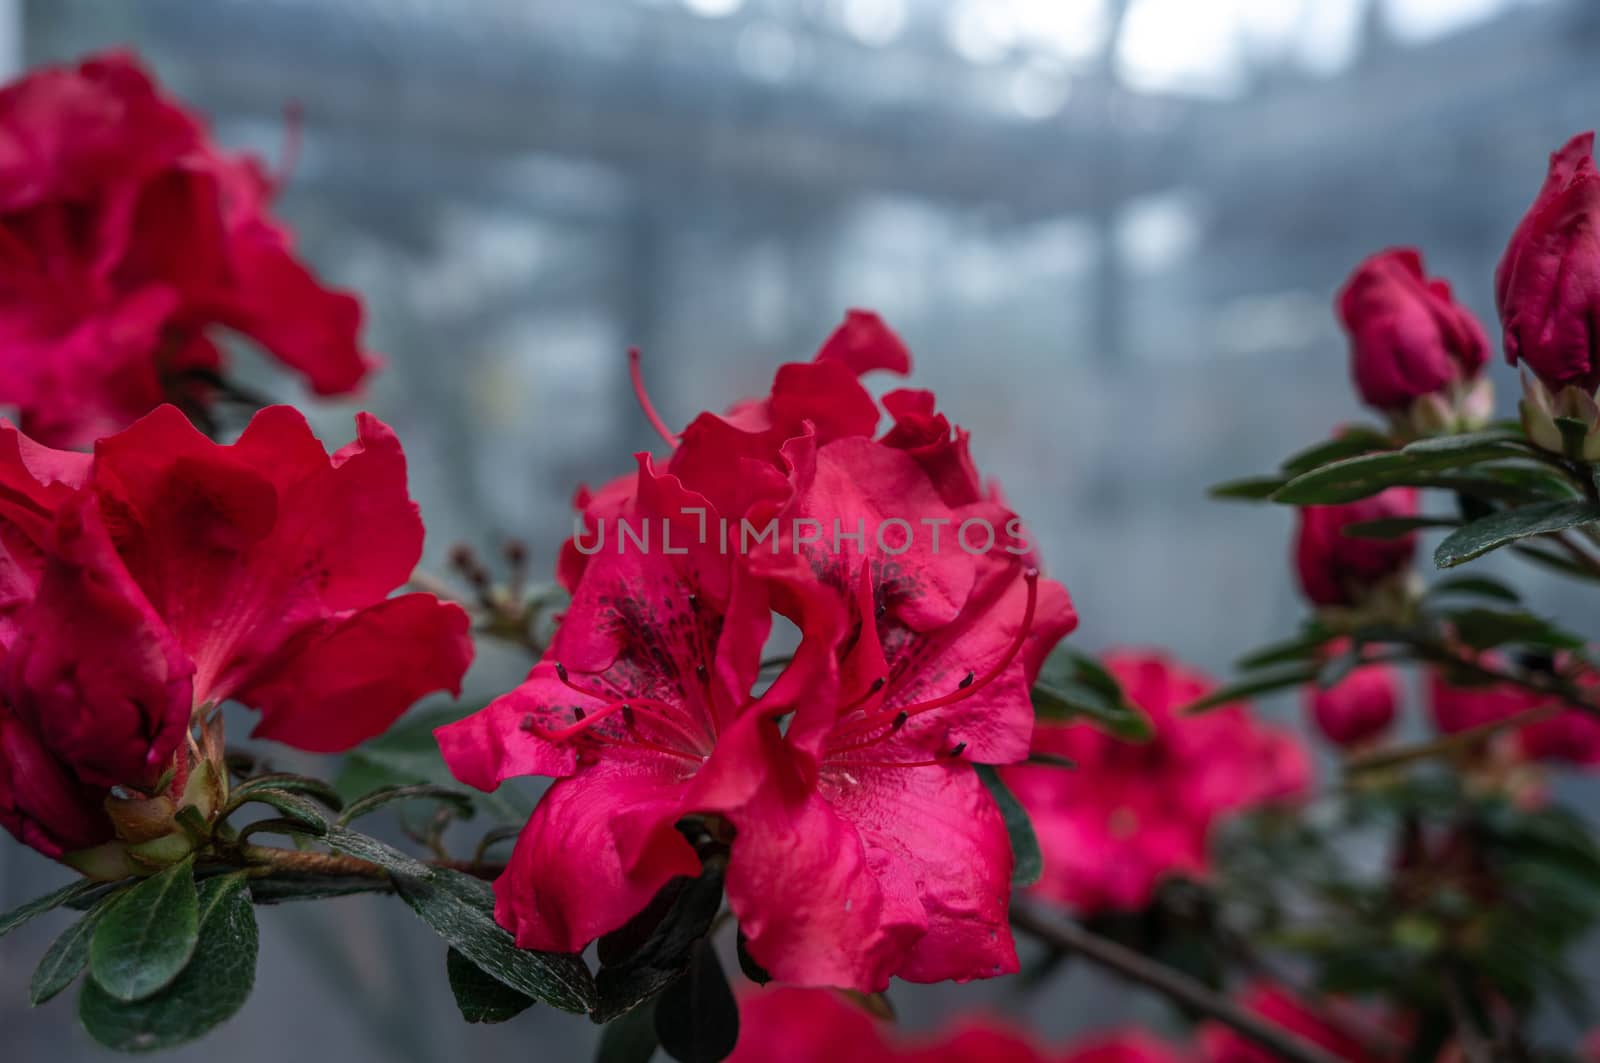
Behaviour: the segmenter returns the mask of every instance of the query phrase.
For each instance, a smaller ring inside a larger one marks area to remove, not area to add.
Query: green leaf
[[[1313,625],[1302,634],[1294,638],[1266,646],[1239,659],[1235,665],[1241,670],[1248,671],[1270,666],[1317,659],[1320,655],[1319,651],[1336,637],[1335,633],[1318,625]]]
[[[1585,644],[1583,639],[1560,629],[1547,620],[1524,612],[1499,610],[1479,607],[1446,612],[1439,615],[1450,624],[1456,638],[1467,645],[1480,651],[1511,643],[1538,646],[1553,649],[1579,649]]]
[[[681,876],[672,880],[653,897],[650,904],[620,929],[602,937],[597,944],[601,967],[595,979],[599,997],[594,1016],[599,1023],[631,1010],[656,995],[687,972],[695,943],[708,935],[723,901],[723,876],[721,867],[713,863],[697,878]]]
[[[150,997],[172,983],[189,963],[195,951],[199,927],[199,913],[192,857],[142,881],[111,903],[92,937],[90,967],[94,982],[112,998],[126,1003]]]
[[[1586,501],[1561,501],[1534,504],[1498,512],[1474,521],[1458,529],[1444,540],[1435,551],[1434,560],[1438,568],[1450,568],[1525,537],[1562,531],[1600,520],[1600,506]]]
[[[655,1011],[656,1001],[652,998],[631,1011],[626,1012],[607,1023],[604,1027],[594,1063],[648,1063],[654,1055],[659,1043],[655,1028]]]
[[[719,1063],[733,1053],[739,1037],[739,1012],[735,999],[712,946],[702,938],[694,946],[688,972],[661,994],[656,1003],[655,1016],[656,1032],[663,1050],[680,1063]]]
[[[422,874],[394,873],[396,888],[405,902],[447,942],[481,970],[514,990],[562,1009],[580,1013],[591,1011],[595,1000],[594,982],[581,956],[538,952],[517,948],[510,934],[497,924],[493,915],[494,895],[489,883],[456,871],[423,867]]]
[[[251,899],[258,906],[267,906],[306,900],[317,900],[379,892],[392,892],[393,886],[390,880],[357,876],[341,877],[319,877],[299,879],[290,877],[254,879],[251,884]]]
[[[281,817],[270,817],[264,819],[253,821],[239,830],[236,841],[241,844],[257,834],[264,833],[277,834],[314,840],[321,837],[321,832],[300,820]]]
[[[1347,428],[1334,438],[1314,445],[1292,456],[1281,464],[1281,469],[1293,477],[1338,460],[1347,459],[1375,451],[1390,451],[1394,449],[1394,442],[1390,436],[1375,428],[1360,425]]]
[[[1194,714],[1234,702],[1314,682],[1320,669],[1303,665],[1264,675],[1249,677],[1224,685],[1180,710],[1182,715]]]
[[[1247,501],[1267,501],[1279,490],[1288,483],[1288,479],[1282,476],[1256,476],[1237,479],[1216,484],[1208,489],[1208,497],[1218,500]]]
[[[1047,657],[1031,692],[1036,717],[1056,723],[1083,719],[1116,736],[1133,741],[1144,741],[1154,733],[1145,714],[1126,697],[1115,677],[1092,657],[1059,646]]]
[[[427,783],[413,784],[395,784],[386,786],[354,798],[344,810],[338,821],[339,825],[344,826],[393,802],[413,800],[434,800],[454,805],[463,817],[470,817],[475,810],[473,796],[456,787]]]
[[[1451,595],[1475,596],[1492,598],[1514,604],[1520,603],[1520,595],[1515,590],[1499,580],[1483,576],[1458,576],[1439,580],[1428,587],[1425,596],[1430,599]]]
[[[1456,528],[1462,523],[1456,519],[1419,516],[1387,518],[1356,522],[1345,525],[1339,530],[1342,535],[1353,538],[1387,540],[1400,538],[1419,530],[1437,528]]]
[[[106,883],[85,879],[78,879],[53,892],[26,903],[0,916],[0,939],[36,917],[63,905],[68,905],[87,894],[106,887]]]
[[[317,803],[290,791],[274,788],[264,787],[234,793],[225,809],[225,816],[247,803],[258,803],[266,805],[280,813],[282,817],[301,824],[305,831],[319,837],[327,833],[329,826],[329,817]]]
[[[30,984],[29,1000],[31,1005],[38,1006],[51,1000],[75,981],[88,966],[92,939],[99,922],[107,910],[107,906],[101,906],[88,912],[59,935],[44,955],[34,972]]]
[[[1001,812],[1010,842],[1014,859],[1012,878],[1013,889],[1035,885],[1042,877],[1043,859],[1038,840],[1028,815],[1020,803],[1005,784],[994,767],[986,764],[974,764],[975,769]]]
[[[199,887],[200,939],[192,961],[169,986],[152,997],[133,1003],[119,1002],[92,980],[86,982],[79,1001],[79,1018],[94,1040],[110,1048],[127,1052],[149,1052],[173,1048],[200,1037],[236,1014],[247,1000],[254,985],[259,935],[243,872],[207,879]]]
[[[270,773],[249,778],[235,785],[230,795],[236,803],[240,795],[263,789],[282,791],[311,797],[337,813],[343,806],[343,801],[338,791],[330,784],[320,779],[289,773]]]
[[[1528,452],[1511,434],[1492,431],[1419,440],[1399,450],[1367,454],[1332,462],[1299,475],[1272,497],[1275,502],[1296,505],[1333,504],[1349,502],[1375,494],[1387,487],[1412,484],[1429,474],[1497,460],[1527,458]]]
[[[426,864],[380,841],[342,827],[335,826],[329,829],[323,841],[331,848],[377,865],[393,874],[404,874],[423,877],[431,871]]]
[[[453,995],[464,1020],[474,1024],[498,1024],[514,1018],[536,1003],[534,999],[510,987],[484,972],[454,948],[447,951],[447,975]]]

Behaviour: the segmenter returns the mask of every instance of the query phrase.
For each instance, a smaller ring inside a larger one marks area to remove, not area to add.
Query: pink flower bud
[[[1308,690],[1306,701],[1308,710],[1319,731],[1333,744],[1345,748],[1366,745],[1382,735],[1392,724],[1396,716],[1399,699],[1399,681],[1395,670],[1387,664],[1370,664],[1357,667],[1347,676],[1329,688],[1314,687]]]
[[[1414,533],[1391,539],[1354,538],[1343,534],[1346,526],[1380,519],[1415,516],[1418,512],[1417,490],[1411,488],[1391,488],[1374,496],[1348,504],[1304,507],[1300,510],[1295,549],[1296,568],[1302,589],[1312,603],[1319,606],[1358,606],[1374,589],[1408,568],[1415,553],[1416,539]]]
[[[1600,383],[1600,327],[1600,174],[1592,160],[1593,132],[1578,135],[1551,156],[1548,175],[1537,197],[1513,235],[1495,274],[1496,301],[1502,324],[1504,346],[1508,362],[1526,364],[1554,395],[1570,385],[1592,394]]]
[[[1455,301],[1446,280],[1426,277],[1420,252],[1413,248],[1393,248],[1371,256],[1356,268],[1338,295],[1337,314],[1350,339],[1353,377],[1364,402],[1385,412],[1404,413],[1420,398],[1451,392],[1466,393],[1487,360],[1488,346],[1482,327],[1467,309]]]

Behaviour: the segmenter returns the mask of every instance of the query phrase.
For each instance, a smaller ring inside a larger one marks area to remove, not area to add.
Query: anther
[[[632,706],[628,704],[624,704],[621,708],[621,712],[625,725],[630,728],[634,728],[636,719],[634,710]]]
[[[903,710],[895,716],[891,725],[891,731],[897,731],[905,725],[909,718],[909,713]]]
[[[958,743],[951,749],[947,755],[952,759],[959,758],[967,747],[967,743],[963,741]]]
[[[958,689],[965,690],[975,681],[975,672],[969,670],[958,685]]]
[[[569,673],[562,662],[556,662],[555,669],[559,680],[566,684],[569,680]]]

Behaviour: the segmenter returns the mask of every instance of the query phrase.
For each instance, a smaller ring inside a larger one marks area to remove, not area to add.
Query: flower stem
[[[1041,941],[1063,951],[1076,953],[1132,982],[1155,991],[1226,1026],[1289,1063],[1339,1063],[1336,1056],[1239,1007],[1200,982],[1088,930],[1072,921],[1050,918],[1020,903],[1011,908],[1012,923]]]
[[[388,879],[388,872],[378,865],[355,857],[337,854],[285,849],[265,846],[246,845],[241,848],[240,854],[248,864],[272,872],[307,875],[352,876]]]

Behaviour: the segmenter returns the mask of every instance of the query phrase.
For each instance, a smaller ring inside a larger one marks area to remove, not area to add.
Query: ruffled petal
[[[927,923],[921,912],[893,904],[878,882],[860,835],[805,778],[801,761],[786,747],[774,724],[764,716],[750,716],[747,724],[726,737],[718,752],[738,748],[733,754],[761,764],[760,784],[738,807],[717,809],[733,823],[736,832],[726,879],[726,893],[746,937],[749,954],[779,981],[806,986],[836,986],[871,992],[884,990],[908,948],[923,934]]]
[[[697,876],[702,868],[693,850],[672,825],[683,815],[683,780],[676,774],[636,762],[602,762],[575,776],[559,780],[546,792],[519,838],[509,867],[495,883],[497,921],[511,931],[520,947],[543,951],[576,952],[634,917],[675,876]]]
[[[564,777],[577,770],[577,747],[545,740],[534,730],[553,731],[577,722],[579,710],[590,715],[606,703],[603,698],[587,696],[559,680],[554,662],[540,662],[520,686],[490,702],[488,706],[462,720],[437,729],[435,734],[448,767],[458,780],[485,791],[492,791],[506,779],[523,776]]]
[[[302,643],[350,611],[373,605],[407,577],[420,553],[422,529],[415,507],[406,494],[403,456],[391,430],[370,416],[358,418],[358,441],[329,457],[297,410],[275,406],[259,413],[236,444],[220,447],[201,436],[174,408],[162,407],[123,433],[99,442],[93,478],[118,547],[130,570],[197,664],[197,698],[217,701],[271,681],[269,673],[284,657],[302,652]],[[454,659],[446,646],[429,648],[429,662]],[[340,642],[375,649],[370,641],[346,632]],[[449,643],[454,626],[438,623],[431,630]]]
[[[291,649],[259,681],[234,693],[237,700],[262,712],[254,736],[273,739],[312,752],[341,752],[383,732],[414,703],[429,693],[443,690],[459,697],[461,681],[474,655],[468,615],[461,607],[426,594],[408,594],[329,621],[299,636]]]
[[[35,600],[19,615],[16,635],[3,664],[3,696],[17,716],[31,725],[43,743],[82,781],[105,788],[117,785],[148,789],[164,771],[187,731],[193,704],[191,677],[194,667],[123,567],[88,496],[79,496],[61,510]]]
[[[102,809],[106,791],[77,781],[47,750],[32,727],[10,714],[5,704],[0,701],[0,824],[21,842],[51,859],[110,840],[113,834],[111,822]]]
[[[838,815],[858,831],[871,871],[881,885],[886,907],[927,928],[893,972],[909,982],[964,981],[1015,972],[1018,965],[1008,917],[1013,861],[1008,835],[1001,814],[974,770],[966,763],[906,768],[864,768],[831,763],[822,773],[819,790]]]

